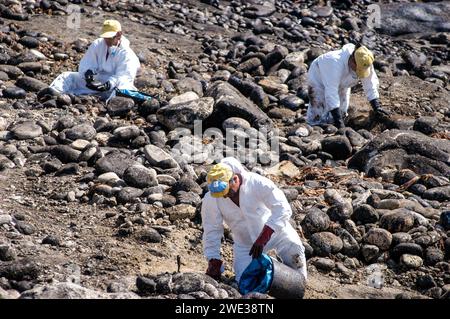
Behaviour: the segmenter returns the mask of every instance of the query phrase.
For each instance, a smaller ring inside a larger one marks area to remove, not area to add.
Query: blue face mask
[[[222,192],[226,190],[229,184],[223,181],[217,180],[219,181],[214,181],[208,185],[208,189],[209,189],[211,193],[218,193]]]

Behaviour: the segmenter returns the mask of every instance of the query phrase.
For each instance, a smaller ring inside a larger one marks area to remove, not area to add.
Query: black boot
[[[387,110],[383,109],[379,101],[379,99],[374,99],[370,101],[370,104],[376,115],[377,116],[381,118],[390,116],[390,114]]]
[[[345,127],[344,120],[343,122],[342,114],[339,108],[335,108],[337,109],[333,109],[330,113],[332,114],[334,121],[334,125],[339,129]]]

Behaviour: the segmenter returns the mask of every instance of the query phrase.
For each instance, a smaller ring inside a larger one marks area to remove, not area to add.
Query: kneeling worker
[[[122,35],[122,29],[120,23],[115,20],[106,20],[103,25],[100,37],[91,44],[80,62],[78,72],[65,72],[60,75],[51,83],[50,87],[61,93],[80,95],[87,94],[99,94],[106,98],[110,96],[114,89],[120,89],[135,90],[134,81],[140,65],[139,59],[129,46],[131,42]]]
[[[234,257],[233,266],[238,283],[242,274],[253,258],[257,258],[264,252],[274,249],[286,265],[301,272],[303,279],[307,278],[305,253],[304,247],[296,231],[289,221],[292,214],[292,210],[284,194],[271,180],[258,174],[247,171],[237,159],[228,157],[212,167],[207,176],[209,192],[204,196],[201,212],[204,233],[203,238],[204,254],[208,261],[207,274],[216,279],[220,279],[222,264],[220,249],[224,230],[223,221],[229,226],[233,235],[234,242],[233,247]]]

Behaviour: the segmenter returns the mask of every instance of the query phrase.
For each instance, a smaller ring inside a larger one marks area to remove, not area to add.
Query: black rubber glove
[[[332,114],[334,120],[334,124],[338,129],[343,128],[345,127],[344,120],[343,122],[342,114],[339,108],[335,108],[337,109],[333,109],[330,113]]]
[[[94,81],[94,77],[95,73],[90,69],[86,71],[84,77],[85,75],[85,81],[88,83],[90,83]]]
[[[111,87],[111,85],[109,81],[106,81],[106,82],[99,86],[98,89],[100,91],[109,91]]]
[[[111,87],[111,85],[109,81],[108,81],[104,83],[96,82],[88,82],[86,86],[90,89],[93,90],[101,92],[109,91]]]
[[[379,99],[374,99],[370,101],[371,106],[378,116],[390,116],[390,113],[381,107],[381,105]]]

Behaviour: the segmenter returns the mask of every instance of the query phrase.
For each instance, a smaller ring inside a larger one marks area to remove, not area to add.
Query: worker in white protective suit
[[[224,229],[223,222],[229,226],[233,235],[234,245],[233,244],[234,258],[233,266],[235,273],[235,278],[238,283],[242,274],[253,258],[257,258],[264,252],[274,249],[286,265],[301,272],[305,281],[307,276],[304,247],[296,231],[289,221],[292,214],[291,208],[284,194],[271,180],[258,174],[247,171],[236,158],[228,157],[212,167],[207,176],[209,192],[203,198],[201,213],[204,233],[203,240],[204,254],[208,261],[207,274],[216,279],[220,278],[223,268],[220,251]]]
[[[116,88],[120,89],[137,90],[133,83],[140,66],[139,59],[130,47],[130,42],[122,34],[122,29],[120,23],[115,20],[106,20],[103,25],[100,37],[93,42],[80,62],[78,72],[65,72],[60,75],[51,83],[50,87],[61,93],[78,95],[89,94],[98,94],[105,98],[109,98]]]
[[[361,81],[367,98],[379,119],[384,118],[390,114],[380,106],[378,89],[379,81],[373,66],[374,56],[366,47],[352,44],[345,44],[342,49],[322,54],[311,63],[308,73],[308,85],[309,105],[307,111],[307,123],[311,125],[317,125],[330,123],[334,124],[337,128],[341,128],[345,126],[343,116],[346,116],[348,111],[351,88]]]

